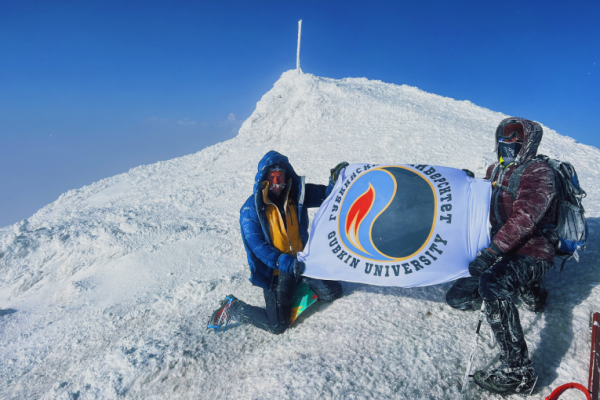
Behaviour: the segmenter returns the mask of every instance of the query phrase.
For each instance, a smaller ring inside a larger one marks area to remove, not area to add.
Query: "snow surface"
[[[464,395],[461,381],[474,338],[477,312],[459,312],[446,306],[443,298],[450,284],[407,289],[344,283],[345,297],[331,304],[316,304],[283,335],[275,336],[249,326],[236,326],[221,335],[206,331],[206,320],[226,294],[232,293],[251,304],[263,305],[262,290],[248,283],[249,272],[238,226],[239,209],[251,192],[257,162],[271,148],[287,155],[298,173],[306,175],[308,182],[326,183],[330,168],[339,162],[422,163],[472,169],[479,177],[493,160],[493,133],[503,114],[410,87],[363,79],[327,79],[288,70],[262,99],[235,138],[184,157],[135,168],[130,171],[66,193],[29,218],[0,231],[0,399],[90,399],[109,398],[352,399],[375,398],[412,399],[479,399],[498,398],[471,385]],[[598,256],[600,151],[546,128],[540,152],[573,163],[589,196],[584,200],[591,229],[589,245],[578,264],[570,261],[564,274],[552,270],[546,280],[550,295],[544,312],[537,315],[520,308],[523,327],[540,380],[532,399],[543,399],[555,387],[571,381],[587,384],[590,344],[590,313],[600,310]],[[485,324],[482,343],[474,361],[474,368],[485,368],[497,361],[497,348],[489,349],[489,327]],[[583,399],[582,393],[566,392],[560,399]]]

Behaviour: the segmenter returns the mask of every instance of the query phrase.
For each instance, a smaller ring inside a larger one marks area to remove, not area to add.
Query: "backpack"
[[[537,226],[543,234],[555,247],[556,255],[563,259],[560,271],[563,271],[565,263],[572,257],[579,261],[578,250],[585,251],[588,234],[588,228],[584,208],[581,200],[586,196],[586,192],[580,186],[576,171],[570,163],[552,159],[544,155],[539,155],[518,167],[509,178],[509,187],[501,186],[501,189],[509,192],[514,201],[516,197],[522,175],[526,167],[532,163],[540,160],[546,162],[554,171],[557,193],[557,217],[555,225],[542,224]]]

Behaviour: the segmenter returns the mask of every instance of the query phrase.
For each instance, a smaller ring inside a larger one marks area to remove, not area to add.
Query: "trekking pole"
[[[545,400],[557,400],[563,392],[569,389],[576,389],[585,394],[587,400],[599,400],[600,368],[600,333],[598,332],[600,329],[600,313],[594,313],[592,323],[592,333],[591,350],[590,365],[588,387],[587,389],[582,385],[578,383],[567,383],[555,389]]]
[[[485,302],[483,302],[481,308],[477,326],[476,331],[476,335],[474,345],[472,350],[470,354],[465,375],[463,379],[463,384],[462,386],[463,392],[468,388],[469,380],[471,376],[470,374],[472,366],[472,362],[474,354],[478,346],[479,338],[479,334],[482,323],[485,317],[484,309],[485,305]]]

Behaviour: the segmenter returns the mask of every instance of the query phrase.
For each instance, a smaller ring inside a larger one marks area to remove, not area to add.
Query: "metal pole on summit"
[[[297,73],[300,74],[301,74],[300,63],[300,50],[301,38],[301,34],[302,20],[299,20],[298,25],[298,35],[297,54],[297,67],[296,65]]]

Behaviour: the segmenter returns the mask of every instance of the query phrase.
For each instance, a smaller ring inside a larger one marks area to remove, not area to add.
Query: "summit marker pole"
[[[301,34],[302,20],[299,20],[298,25],[298,35],[297,54],[297,67],[296,65],[297,73],[300,74],[301,74],[300,63],[300,50],[301,38]]]

